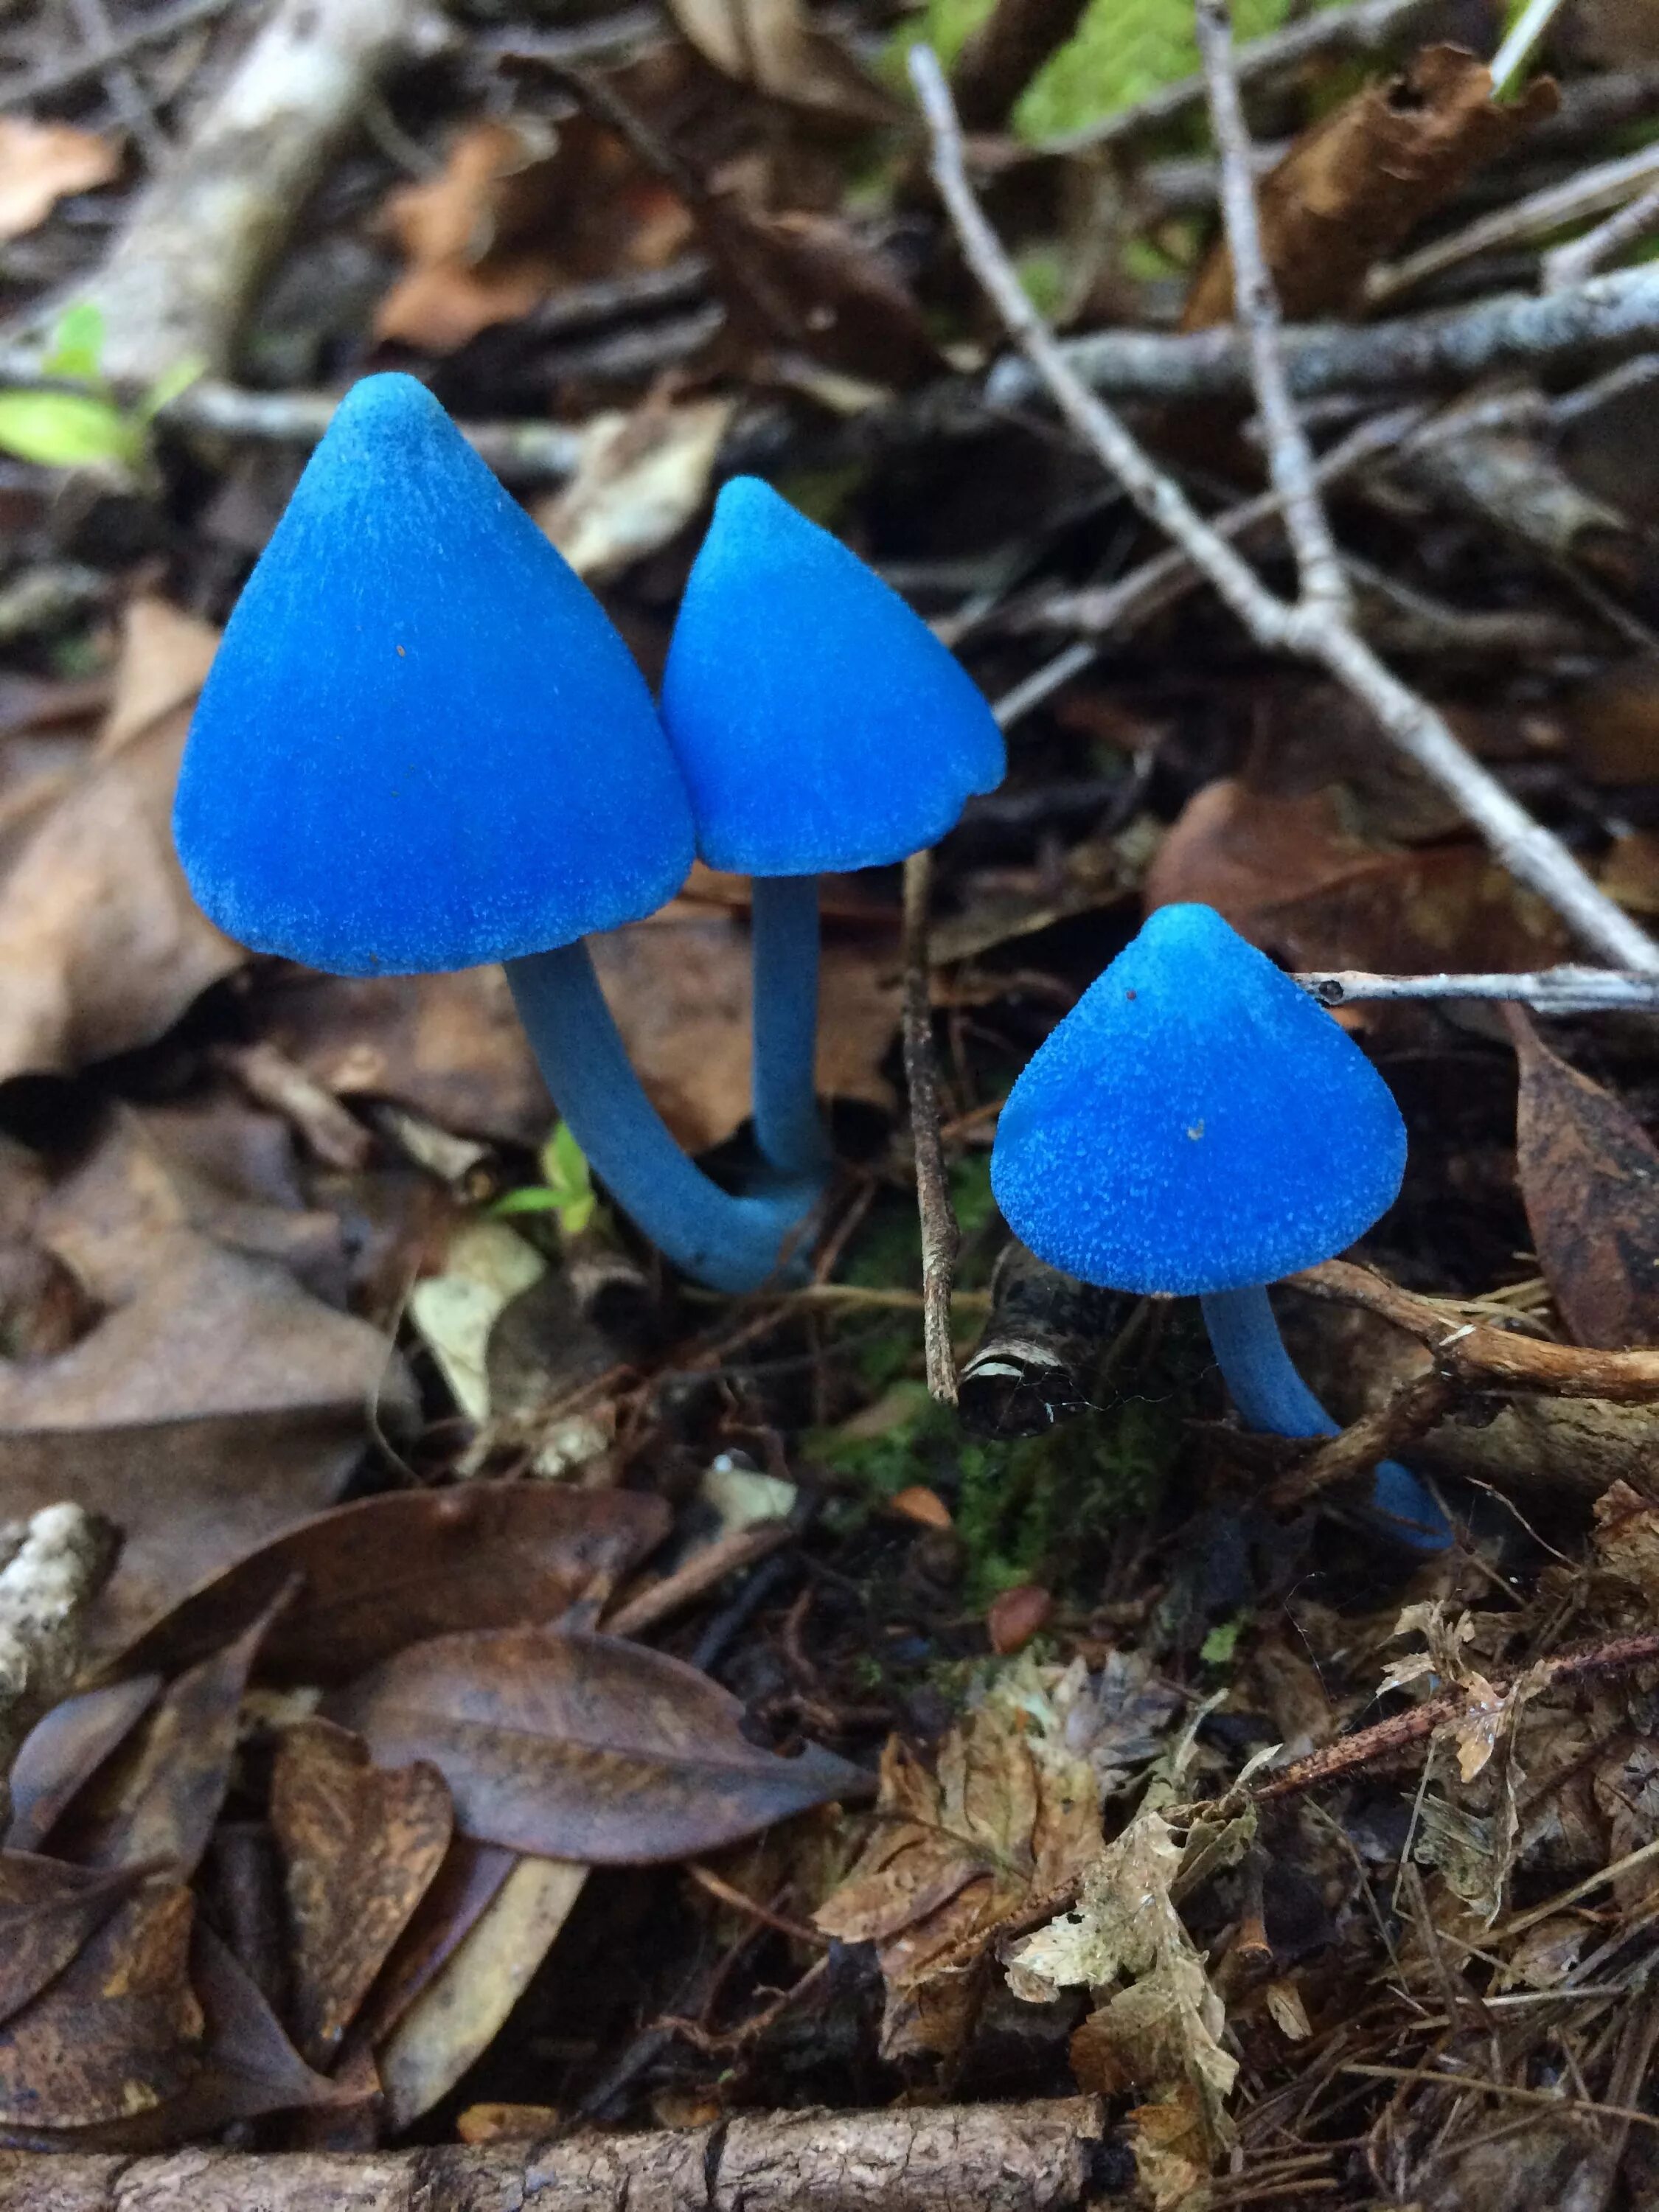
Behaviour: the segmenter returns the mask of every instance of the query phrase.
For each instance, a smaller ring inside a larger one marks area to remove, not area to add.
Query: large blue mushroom
[[[1039,1257],[1092,1285],[1149,1294],[1199,1295],[1215,1355],[1239,1412],[1252,1427],[1292,1437],[1333,1434],[1336,1427],[1285,1353],[1267,1293],[1268,1283],[1337,1254],[1370,1226],[1396,1197],[1406,1163],[1407,1133],[1390,1091],[1361,1051],[1325,1011],[1206,905],[1179,904],[1159,908],[1045,1042],[1017,1081],[1000,1116],[992,1163],[992,1188],[1010,1227]],[[1425,1550],[1443,1547],[1449,1534],[1443,1515],[1407,1468],[1388,1461],[1376,1469],[1372,1508],[1402,1540]]]
[[[691,865],[694,834],[686,789],[641,677],[598,602],[462,438],[438,403],[410,377],[386,374],[360,381],[340,406],[235,607],[191,726],[175,805],[174,840],[198,902],[226,932],[247,945],[342,975],[430,972],[504,960],[524,1024],[562,1115],[617,1202],[675,1263],[716,1288],[747,1290],[772,1275],[807,1203],[799,1188],[744,1198],[725,1193],[684,1157],[641,1090],[595,978],[583,937],[646,915],[674,893]]]
[[[955,824],[969,796],[996,787],[1006,769],[1003,739],[987,704],[965,672],[906,604],[849,550],[758,479],[740,477],[725,485],[687,585],[669,653],[661,699],[662,717],[690,790],[700,854],[710,865],[754,878],[754,1121],[762,1153],[785,1175],[811,1176],[827,1156],[813,1083],[818,963],[817,874],[894,863],[933,843]]]

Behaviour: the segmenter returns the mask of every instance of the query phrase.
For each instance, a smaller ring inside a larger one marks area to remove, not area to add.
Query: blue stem
[[[757,1145],[766,1161],[787,1177],[822,1178],[831,1152],[817,1102],[815,1083],[819,957],[818,887],[817,876],[756,878],[751,881],[753,987],[753,1110]]]
[[[758,1195],[737,1197],[721,1189],[687,1158],[646,1096],[629,1060],[597,980],[586,945],[574,945],[508,962],[507,974],[521,1021],[555,1103],[596,1175],[642,1232],[682,1271],[716,1290],[739,1293],[757,1287],[778,1273],[790,1236],[802,1227],[816,1194],[798,1182]]]
[[[1200,1303],[1217,1360],[1238,1412],[1251,1428],[1290,1437],[1335,1435],[1339,1428],[1304,1382],[1285,1349],[1265,1285],[1202,1295]],[[1451,1531],[1442,1512],[1414,1476],[1397,1462],[1383,1461],[1376,1467],[1371,1503],[1402,1541],[1425,1551],[1442,1550],[1450,1540]]]

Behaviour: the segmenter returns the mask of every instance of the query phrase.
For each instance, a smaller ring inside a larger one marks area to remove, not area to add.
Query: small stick
[[[331,1090],[266,1040],[250,1044],[220,1048],[215,1056],[255,1103],[265,1106],[288,1121],[323,1164],[349,1173],[362,1170],[374,1149],[373,1133],[356,1119]]]
[[[1545,256],[1541,269],[1541,284],[1545,292],[1567,289],[1582,283],[1627,247],[1646,238],[1659,224],[1659,185],[1654,186],[1615,211],[1601,223]]]
[[[1347,581],[1317,487],[1312,450],[1291,397],[1280,348],[1281,316],[1278,295],[1264,250],[1255,179],[1254,149],[1243,114],[1233,52],[1230,0],[1197,0],[1195,21],[1213,133],[1220,161],[1221,199],[1232,270],[1236,316],[1245,330],[1272,484],[1283,507],[1285,529],[1296,559],[1303,605],[1344,617],[1351,605]]]
[[[602,1624],[606,1634],[637,1638],[715,1588],[729,1576],[756,1565],[783,1547],[799,1533],[798,1524],[790,1519],[760,1522],[719,1538],[695,1552],[676,1570],[630,1595]]]
[[[1179,486],[1156,465],[1115,413],[1082,383],[1028,295],[968,183],[961,133],[945,81],[932,48],[921,44],[911,52],[908,66],[933,137],[933,173],[970,267],[1063,416],[1147,518],[1180,544],[1258,645],[1321,665],[1367,706],[1393,743],[1456,803],[1513,876],[1547,901],[1591,947],[1617,965],[1659,974],[1659,946],[1600,890],[1557,838],[1533,818],[1461,744],[1443,717],[1399,680],[1328,605],[1285,604],[1196,510]]]
[[[1354,971],[1303,972],[1294,979],[1323,1006],[1334,1008],[1352,1002],[1405,1000],[1474,1000],[1519,1003],[1544,1014],[1612,1011],[1659,1012],[1659,977],[1646,974],[1563,965],[1542,971],[1396,975]]]
[[[1432,1370],[1407,1382],[1383,1404],[1328,1440],[1267,1488],[1264,1500],[1270,1509],[1293,1510],[1334,1486],[1364,1474],[1433,1428],[1462,1395],[1458,1384],[1449,1377]]]
[[[933,1039],[928,942],[933,854],[924,850],[905,863],[903,893],[903,1056],[910,1113],[922,1249],[923,1334],[927,1386],[936,1401],[954,1405],[957,1397],[957,1376],[951,1322],[951,1290],[961,1235],[950,1198],[943,1149]]]

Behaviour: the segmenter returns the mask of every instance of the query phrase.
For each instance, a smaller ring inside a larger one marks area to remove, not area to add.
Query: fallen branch
[[[950,1196],[942,1143],[933,1027],[929,948],[932,852],[925,851],[906,861],[904,872],[902,1048],[915,1158],[922,1252],[923,1338],[927,1389],[935,1399],[952,1405],[957,1401],[957,1376],[951,1329],[951,1292],[960,1237]]]
[[[1115,413],[1085,386],[1030,300],[967,181],[962,138],[944,76],[930,47],[917,46],[908,63],[933,137],[933,172],[970,266],[1060,411],[1148,519],[1178,542],[1261,647],[1294,655],[1324,667],[1368,707],[1390,740],[1456,803],[1510,873],[1547,901],[1589,946],[1617,965],[1659,974],[1659,947],[1595,884],[1570,854],[1459,744],[1443,719],[1393,674],[1328,605],[1285,604],[1264,586],[1256,574],[1197,512],[1177,484],[1160,470]],[[1655,309],[1659,311],[1659,275],[1646,280]]]
[[[1093,2159],[1104,2128],[1101,2100],[1075,2100],[869,2112],[742,2115],[726,2124],[671,2131],[574,2135],[562,2141],[422,2148],[397,2153],[258,2156],[201,2149],[155,2157],[0,2154],[0,2203],[12,2212],[514,2212],[533,2203],[543,2212],[625,2212],[631,2204],[659,2212],[1076,2212],[1090,2194]]]
[[[144,194],[106,262],[84,293],[102,312],[106,334],[103,368],[113,380],[149,384],[190,360],[221,371],[231,358],[247,307],[331,157],[379,80],[395,65],[434,48],[443,32],[427,0],[283,0],[194,125],[188,143]]]
[[[1504,1389],[1642,1403],[1659,1397],[1659,1350],[1604,1351],[1557,1343],[1511,1332],[1489,1323],[1456,1321],[1444,1306],[1402,1289],[1376,1273],[1356,1263],[1333,1260],[1285,1279],[1291,1286],[1330,1302],[1358,1307],[1392,1323],[1432,1352],[1439,1374],[1457,1383],[1485,1389]]]
[[[21,1744],[37,1720],[67,1692],[79,1667],[84,1614],[113,1566],[119,1543],[112,1527],[76,1505],[66,1503],[42,1509],[27,1521],[0,1529],[0,1827],[10,1819],[9,1776]]]
[[[1659,339],[1659,271],[1648,265],[1599,277],[1546,297],[1506,293],[1464,307],[1367,325],[1286,325],[1281,337],[1290,390],[1299,399],[1364,392],[1397,401],[1403,390],[1465,385],[1502,369],[1536,367],[1589,352],[1632,352]],[[1237,331],[1222,325],[1210,330],[1173,335],[1113,329],[1056,343],[1056,357],[1082,385],[1111,399],[1168,402],[1250,397],[1249,352]],[[986,382],[987,401],[1003,407],[1026,404],[1037,397],[1048,380],[1025,362],[1011,359],[998,363]]]
[[[1323,1006],[1334,1008],[1349,1003],[1408,1000],[1466,1000],[1519,1003],[1546,1015],[1613,1011],[1659,1012],[1659,975],[1563,965],[1541,971],[1395,975],[1348,970],[1298,974],[1294,979]]]
[[[1585,281],[1594,271],[1629,247],[1646,239],[1659,225],[1659,184],[1620,207],[1596,227],[1545,255],[1541,269],[1541,288],[1547,292],[1570,288]]]

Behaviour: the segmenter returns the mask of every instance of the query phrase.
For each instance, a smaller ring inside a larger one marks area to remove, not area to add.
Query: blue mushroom
[[[1000,1117],[992,1162],[992,1188],[1010,1227],[1040,1258],[1091,1284],[1146,1294],[1197,1294],[1218,1364],[1237,1407],[1250,1426],[1291,1437],[1334,1434],[1337,1427],[1297,1374],[1279,1337],[1265,1285],[1340,1252],[1374,1223],[1397,1195],[1407,1156],[1407,1133],[1392,1095],[1365,1056],[1326,1012],[1207,906],[1180,903],[1159,908],[1045,1042],[1015,1084]],[[1450,1538],[1444,1517],[1412,1474],[1390,1461],[1377,1467],[1372,1504],[1407,1543],[1437,1550]]]
[[[766,1158],[785,1175],[809,1176],[820,1170],[828,1152],[813,1091],[818,950],[817,873],[895,863],[938,841],[956,822],[969,795],[995,787],[1006,770],[1004,740],[986,702],[957,662],[903,601],[851,552],[758,479],[740,477],[725,485],[689,580],[669,653],[660,710],[690,794],[700,854],[710,865],[754,878],[754,1110],[757,1140]]]
[[[595,979],[583,936],[646,915],[675,892],[693,860],[693,823],[684,786],[642,678],[599,605],[462,438],[437,401],[409,376],[386,374],[359,382],[337,410],[234,609],[193,721],[177,789],[174,842],[203,909],[240,943],[341,975],[430,972],[504,960],[524,1024],[562,1115],[617,1202],[675,1263],[716,1288],[744,1290],[770,1276],[805,1208],[799,1189],[743,1199],[724,1192],[685,1158],[641,1090]]]

